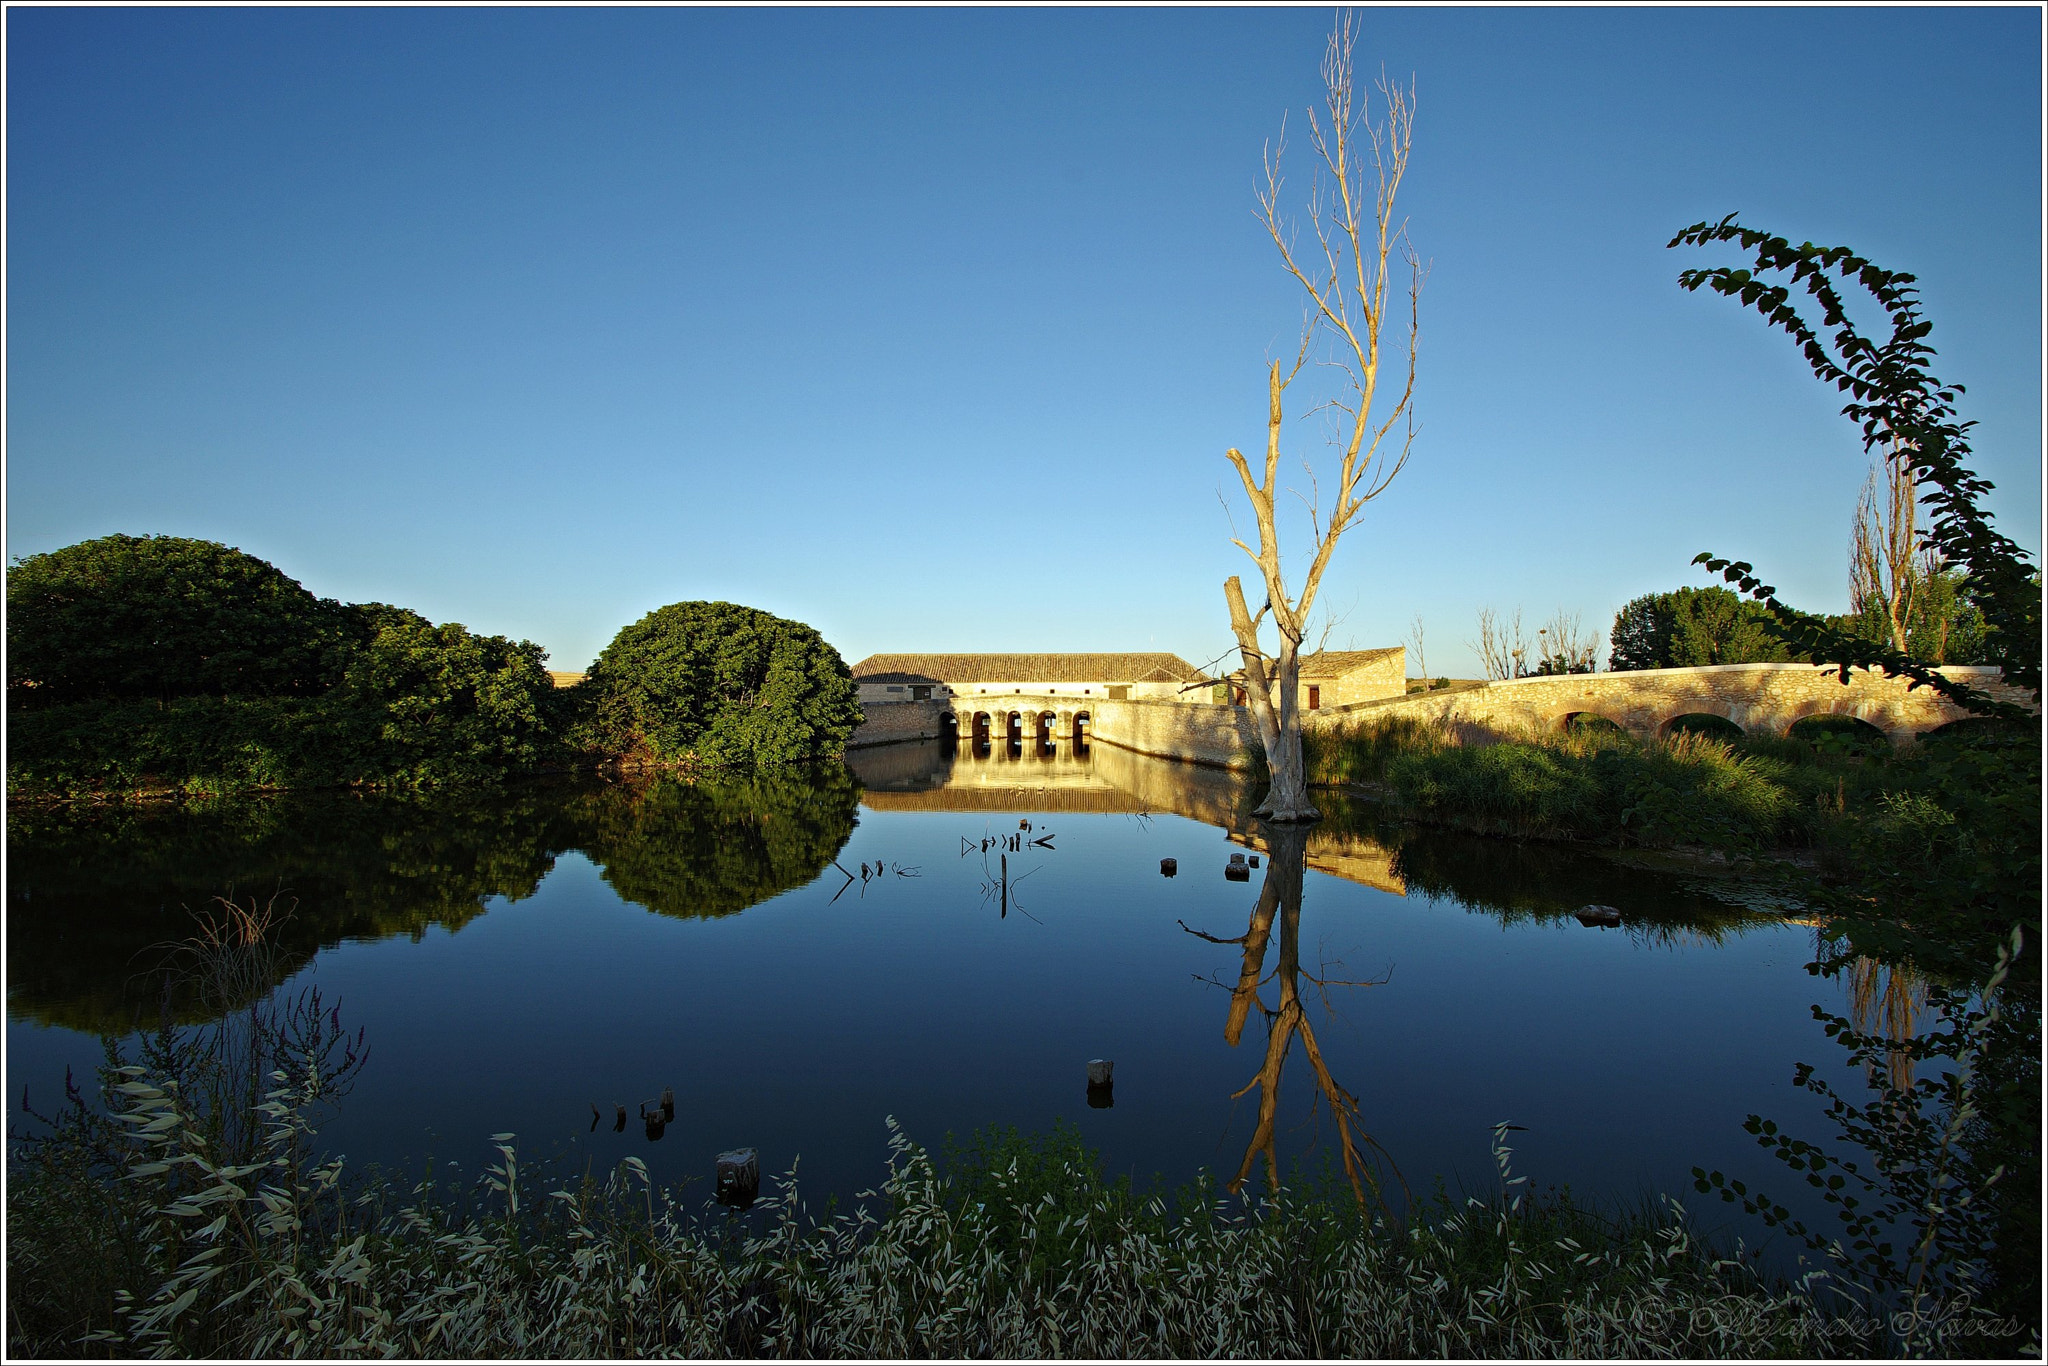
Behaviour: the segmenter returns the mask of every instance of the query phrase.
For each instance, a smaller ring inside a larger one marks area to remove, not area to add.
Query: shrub
[[[338,677],[346,622],[342,605],[313,595],[267,562],[215,542],[176,537],[111,535],[20,559],[7,572],[8,688],[13,705],[60,703],[89,699],[164,699],[189,696],[303,696],[321,691]]]
[[[695,762],[714,766],[786,763],[840,753],[860,718],[856,687],[842,658],[811,628],[755,609],[722,602],[682,602],[663,607],[621,630],[596,660],[577,692],[588,713],[580,734],[586,744],[616,756],[659,763]]]
[[[390,614],[352,658],[332,710],[338,721],[350,729],[357,754],[350,777],[406,784],[492,780],[537,766],[551,750],[551,737],[562,705],[545,666],[546,652],[531,642],[473,634],[459,624],[431,625],[414,613],[385,609]]]

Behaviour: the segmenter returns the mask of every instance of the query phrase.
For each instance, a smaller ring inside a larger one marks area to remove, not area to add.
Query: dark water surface
[[[1168,1177],[1340,1164],[1342,1097],[1356,1097],[1355,1134],[1415,1188],[1491,1189],[1490,1126],[1514,1121],[1517,1171],[1585,1194],[1629,1200],[1649,1188],[1688,1193],[1695,1162],[1786,1191],[1792,1185],[1739,1127],[1752,1110],[1816,1129],[1792,1063],[1836,1064],[1808,1006],[1841,1007],[1840,988],[1805,974],[1814,932],[1715,885],[1551,848],[1382,826],[1338,801],[1302,843],[1260,828],[1231,777],[1117,751],[948,755],[930,744],[856,753],[851,768],[690,785],[671,779],[420,800],[331,795],[174,810],[10,814],[7,971],[9,1120],[55,1102],[67,1064],[88,1077],[103,1034],[153,1024],[166,1005],[153,965],[213,895],[297,903],[283,934],[296,969],[283,991],[315,984],[371,1042],[371,1061],[320,1131],[353,1164],[411,1165],[427,1155],[480,1170],[493,1132],[515,1131],[524,1154],[608,1167],[631,1152],[660,1178],[707,1177],[720,1149],[755,1145],[770,1175],[796,1161],[809,1197],[874,1185],[883,1172],[887,1115],[928,1146],[994,1122],[1033,1130],[1071,1120],[1114,1171]],[[673,1086],[679,1114],[658,1142],[612,1120]],[[1115,1060],[1113,1106],[1090,1106],[1084,1068],[1095,1057]],[[1590,902],[1620,908],[1620,928],[1583,926],[1571,912]],[[1232,851],[1262,858],[1247,882],[1225,880]],[[981,847],[1022,833],[1023,848]]]

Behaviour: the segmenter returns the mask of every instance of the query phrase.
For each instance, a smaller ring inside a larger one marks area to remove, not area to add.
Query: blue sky
[[[1301,305],[1251,212],[1262,145],[1315,99],[1328,10],[7,10],[7,553],[18,556],[117,531],[214,538],[270,560],[323,596],[390,602],[546,645],[557,667],[581,668],[621,626],[667,601],[727,598],[813,623],[852,661],[876,650],[1168,649],[1204,663],[1229,643],[1220,581],[1248,566],[1228,543],[1226,446],[1262,443],[1265,357],[1291,347]],[[1324,586],[1335,646],[1397,644],[1422,614],[1432,673],[1469,674],[1477,609],[1576,610],[1601,627],[1635,594],[1708,581],[1688,561],[1702,548],[1754,560],[1792,601],[1842,609],[1848,524],[1866,467],[1855,433],[1783,338],[1727,300],[1680,292],[1676,272],[1714,257],[1663,248],[1682,226],[1731,213],[1797,240],[1839,242],[1920,277],[1943,378],[1960,381],[2002,528],[2032,551],[2041,546],[2041,12],[2027,9],[1373,10],[1363,14],[1363,63],[1415,81],[1420,115],[1402,206],[1428,263],[1414,459],[1343,543]],[[1319,455],[1320,429],[1303,424],[1292,453]]]

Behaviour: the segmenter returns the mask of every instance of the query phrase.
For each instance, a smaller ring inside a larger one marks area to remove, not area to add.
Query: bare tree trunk
[[[1860,496],[1852,530],[1850,574],[1851,613],[1860,614],[1873,610],[1883,616],[1892,648],[1904,654],[1908,646],[1908,627],[1921,579],[1916,531],[1917,487],[1908,452],[1894,448],[1873,467]]]
[[[1257,549],[1234,535],[1232,541],[1258,565],[1266,602],[1252,613],[1236,576],[1226,579],[1225,594],[1244,669],[1246,699],[1255,719],[1272,782],[1257,814],[1274,822],[1304,822],[1321,818],[1308,796],[1299,717],[1299,654],[1322,578],[1341,535],[1403,468],[1415,434],[1412,409],[1421,269],[1393,207],[1412,141],[1413,93],[1381,80],[1386,119],[1376,125],[1358,103],[1353,64],[1355,21],[1340,17],[1324,54],[1325,113],[1309,113],[1310,138],[1323,163],[1308,203],[1314,250],[1297,258],[1295,232],[1280,213],[1280,146],[1266,156],[1266,186],[1259,197],[1264,223],[1287,271],[1308,296],[1301,343],[1291,371],[1276,362],[1269,367],[1268,436],[1261,479],[1236,447],[1226,451],[1256,517]],[[1332,340],[1332,368],[1350,391],[1318,406],[1344,415],[1334,503],[1325,510],[1317,496],[1305,497],[1312,549],[1298,593],[1290,594],[1284,578],[1276,513],[1285,390],[1303,369],[1323,334]],[[1373,411],[1382,362],[1382,331],[1388,320],[1390,257],[1398,250],[1409,272],[1407,366],[1398,398],[1383,416]],[[1270,656],[1259,643],[1259,624],[1271,612],[1278,647]],[[1382,441],[1405,418],[1405,436],[1383,449]]]
[[[1258,642],[1256,620],[1248,613],[1239,579],[1233,575],[1224,586],[1245,669],[1247,702],[1258,728],[1269,771],[1269,790],[1253,814],[1278,822],[1315,821],[1321,814],[1309,800],[1299,720],[1299,639],[1282,627],[1277,658],[1269,662]]]

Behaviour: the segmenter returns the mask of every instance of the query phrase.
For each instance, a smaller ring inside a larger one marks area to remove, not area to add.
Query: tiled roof
[[[1319,651],[1300,658],[1300,673],[1301,677],[1340,677],[1362,667],[1382,662],[1404,647],[1389,647],[1379,649],[1336,651]]]
[[[1300,657],[1298,663],[1300,679],[1327,679],[1341,677],[1357,669],[1384,661],[1405,647],[1388,647],[1378,649],[1338,651],[1320,651]],[[1232,670],[1228,677],[1232,683],[1242,685],[1244,670],[1240,667]]]
[[[875,654],[852,666],[852,674],[858,681],[887,683],[976,682],[1050,683],[1201,682],[1205,676],[1193,666],[1171,653],[1083,653],[1075,654]]]

